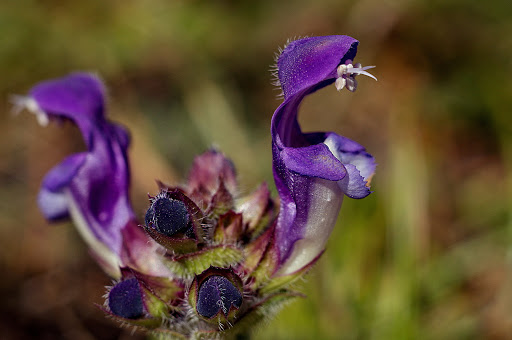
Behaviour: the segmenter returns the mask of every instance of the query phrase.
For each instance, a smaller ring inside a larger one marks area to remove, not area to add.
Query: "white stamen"
[[[344,64],[340,64],[337,69],[337,73],[338,77],[342,77],[342,76],[347,74],[348,65]],[[349,65],[351,65],[350,63]]]
[[[335,82],[335,86],[337,89],[339,91],[345,87],[350,91],[354,92],[357,88],[357,82],[355,79],[355,75],[365,75],[374,79],[377,81],[377,78],[368,72],[365,71],[369,69],[376,67],[374,66],[369,66],[363,67],[359,62],[354,65],[350,64],[342,64],[338,66],[337,71],[337,78]]]
[[[35,115],[38,122],[41,126],[47,126],[49,123],[49,119],[47,114],[42,110],[34,99],[30,97],[17,95],[12,95],[10,101],[14,104],[12,111],[15,115],[19,114],[22,110],[26,109]]]
[[[347,75],[349,76],[362,74],[370,77],[376,80],[377,80],[377,78],[365,70],[373,68],[377,67],[375,66],[371,66],[361,67],[361,63],[357,63],[355,66],[351,64],[342,64],[338,66],[337,71],[338,77],[342,77],[343,75]]]

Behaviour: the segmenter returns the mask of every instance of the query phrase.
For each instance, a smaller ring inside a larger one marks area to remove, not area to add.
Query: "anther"
[[[348,64],[342,64],[338,66],[337,71],[337,78],[335,82],[335,88],[339,91],[346,87],[349,91],[354,92],[357,88],[357,82],[355,76],[360,74],[365,75],[377,80],[377,78],[368,72],[365,71],[369,69],[376,67],[374,66],[368,66],[364,67],[359,63],[353,65],[350,63]]]
[[[41,126],[47,126],[49,123],[49,119],[47,114],[42,110],[34,99],[26,96],[12,95],[10,98],[11,103],[14,105],[12,111],[15,115],[19,114],[22,110],[27,109],[31,113],[35,115],[38,122]]]

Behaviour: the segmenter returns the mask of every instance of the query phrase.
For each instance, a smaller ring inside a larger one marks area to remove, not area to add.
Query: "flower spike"
[[[269,188],[264,183],[251,194],[241,197],[234,164],[219,151],[212,149],[195,158],[186,184],[174,186],[157,181],[159,193],[149,197],[149,206],[141,222],[135,216],[129,198],[130,177],[127,151],[130,139],[126,130],[105,117],[103,84],[95,75],[79,73],[37,84],[26,97],[14,97],[15,109],[25,108],[34,113],[42,126],[54,120],[67,120],[78,126],[86,145],[85,151],[68,156],[45,176],[38,199],[40,209],[49,221],[71,217],[97,261],[116,281],[108,290],[102,310],[114,320],[146,331],[156,339],[233,339],[246,336],[257,323],[270,317],[286,302],[302,295],[292,290],[292,282],[306,274],[323,253],[345,196],[358,199],[370,194],[370,181],[375,169],[374,159],[360,144],[333,132],[303,133],[297,119],[299,106],[306,96],[333,83],[339,89],[357,90],[356,75],[364,75],[377,79],[366,70],[374,67],[353,64],[359,42],[348,36],[307,37],[289,42],[277,59],[275,71],[285,99],[275,112],[271,121],[273,171],[279,202],[271,197]]]

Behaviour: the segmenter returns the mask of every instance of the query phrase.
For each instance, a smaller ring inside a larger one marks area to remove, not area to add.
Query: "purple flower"
[[[154,256],[157,247],[137,225],[128,194],[130,179],[127,151],[130,139],[128,133],[122,126],[112,123],[105,118],[104,87],[101,81],[93,75],[84,73],[75,73],[66,77],[42,82],[31,89],[27,97],[15,97],[15,104],[20,108],[26,108],[37,116],[39,122],[44,126],[51,120],[65,120],[76,124],[82,134],[87,150],[69,156],[48,172],[43,181],[38,199],[40,209],[48,220],[56,220],[71,217],[96,258],[107,272],[115,277],[120,277],[120,267],[131,265],[146,273],[167,271]]]
[[[340,90],[346,88],[353,92],[357,87],[356,75],[362,74],[375,78],[365,71],[371,67],[362,67],[358,64],[352,66],[357,50],[358,41],[348,36],[326,36],[306,38],[289,43],[279,56],[277,62],[278,83],[282,89],[284,101],[274,113],[271,126],[274,177],[281,202],[280,211],[276,228],[275,241],[279,264],[277,276],[290,274],[302,268],[316,259],[323,251],[328,238],[335,224],[344,194],[352,198],[362,198],[370,194],[369,181],[375,169],[374,159],[361,145],[349,139],[332,132],[302,133],[297,120],[298,109],[304,97],[332,83]]]

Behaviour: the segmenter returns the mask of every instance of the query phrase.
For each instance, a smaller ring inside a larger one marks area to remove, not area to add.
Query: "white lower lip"
[[[290,274],[304,267],[316,258],[325,248],[325,246],[335,224],[339,213],[344,195],[336,181],[331,181],[317,178],[311,186],[309,203],[308,218],[306,224],[306,231],[303,238],[295,243],[293,249],[292,253],[288,259],[276,274],[278,276],[282,276]]]

